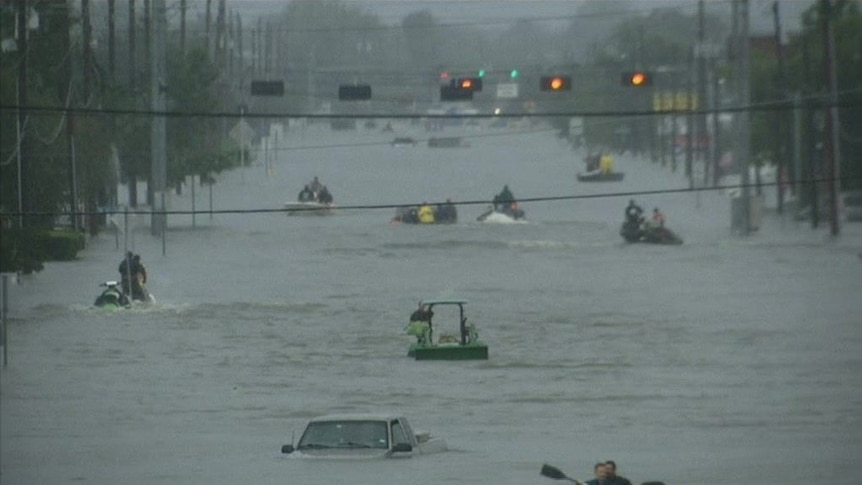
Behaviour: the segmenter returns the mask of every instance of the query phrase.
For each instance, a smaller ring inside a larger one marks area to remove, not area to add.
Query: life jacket
[[[422,223],[431,223],[435,222],[434,209],[428,205],[424,205],[419,208],[418,214],[419,216],[419,221]]]

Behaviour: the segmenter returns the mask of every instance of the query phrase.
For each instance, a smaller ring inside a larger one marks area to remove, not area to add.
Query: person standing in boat
[[[431,311],[429,306],[419,302],[418,308],[412,313],[410,318],[410,322],[422,321],[423,322],[429,322],[433,316],[433,312]]]
[[[310,189],[315,195],[318,194],[323,187],[323,186],[316,175],[313,179],[309,186]]]

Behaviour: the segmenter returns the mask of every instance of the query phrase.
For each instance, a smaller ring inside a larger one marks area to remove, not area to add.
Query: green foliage
[[[66,230],[47,230],[28,228],[22,229],[4,228],[0,237],[0,272],[16,272],[20,271],[26,274],[41,271],[45,261],[70,261],[77,258],[77,253],[84,248],[85,237],[83,233]]]
[[[831,15],[834,20],[835,66],[839,97],[839,111],[840,168],[843,190],[862,189],[862,135],[862,91],[859,86],[862,75],[862,57],[859,53],[862,45],[862,13],[858,2],[839,0],[831,3],[834,7]],[[822,6],[818,1],[802,15],[802,31],[791,37],[787,50],[788,54],[785,71],[788,90],[800,92],[804,99],[815,104],[827,90],[824,73],[824,44],[821,20]],[[820,160],[806,160],[807,146],[822,141],[824,134],[816,131],[805,135],[803,159],[806,163],[820,164]],[[813,116],[815,112],[809,111],[805,116]]]

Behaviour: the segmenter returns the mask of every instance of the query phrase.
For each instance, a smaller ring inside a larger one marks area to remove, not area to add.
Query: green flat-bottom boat
[[[478,334],[474,325],[467,325],[467,319],[464,312],[464,306],[467,302],[463,300],[429,300],[420,303],[420,307],[427,310],[427,320],[413,320],[407,327],[408,334],[416,336],[418,341],[410,345],[407,356],[417,360],[488,360],[488,346],[478,340]],[[434,337],[433,316],[433,307],[442,305],[459,306],[459,336],[441,334],[435,343]]]

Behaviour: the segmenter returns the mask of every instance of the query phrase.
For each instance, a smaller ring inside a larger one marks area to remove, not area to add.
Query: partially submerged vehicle
[[[488,346],[478,340],[478,333],[474,325],[468,325],[464,310],[465,300],[449,299],[425,300],[419,305],[427,308],[427,319],[411,321],[406,328],[408,334],[416,337],[417,341],[409,346],[408,357],[412,357],[416,360],[488,360]],[[457,334],[440,332],[435,341],[435,328],[433,322],[434,314],[433,310],[435,306],[457,306],[459,319]]]
[[[322,416],[310,420],[296,445],[288,444],[282,446],[282,453],[298,458],[325,459],[353,459],[404,458],[446,451],[447,447],[445,440],[422,431],[414,431],[408,420],[404,416],[390,413],[359,413],[355,414],[337,414]]]

